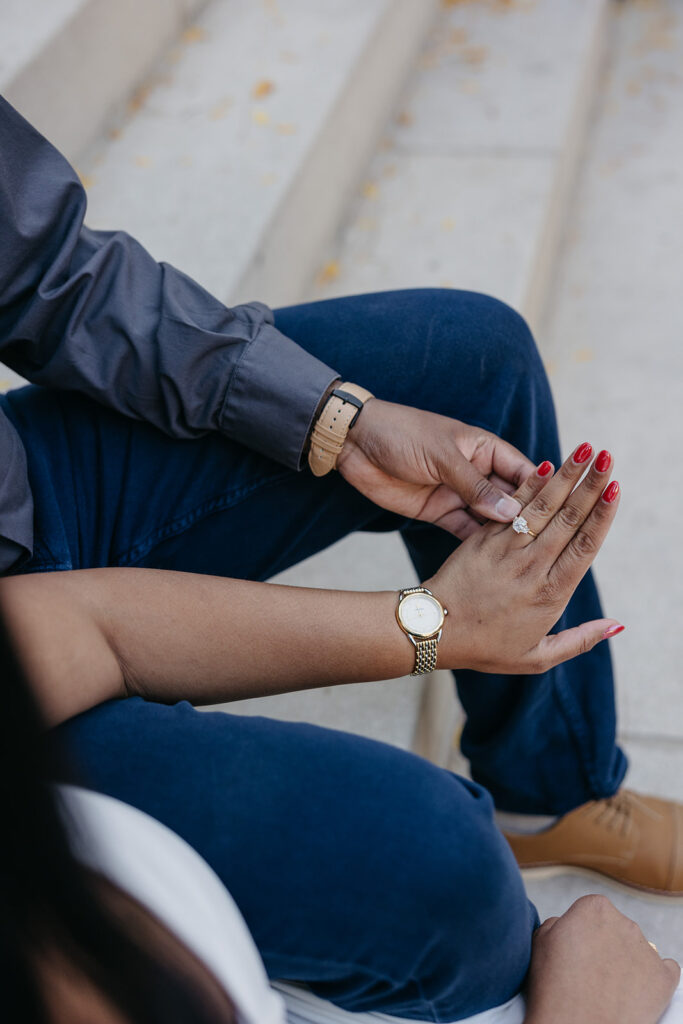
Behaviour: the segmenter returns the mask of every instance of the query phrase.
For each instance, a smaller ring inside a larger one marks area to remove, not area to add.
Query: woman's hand
[[[367,401],[356,423],[349,432],[337,462],[337,469],[349,483],[379,506],[409,518],[431,522],[463,540],[479,528],[478,517],[509,523],[520,507],[509,495],[535,470],[533,464],[513,446],[487,431],[438,414],[372,398]]]
[[[547,462],[528,478],[516,495],[524,507],[522,512],[535,536],[516,533],[511,526],[489,523],[465,540],[434,576],[424,583],[449,610],[439,647],[438,666],[445,668],[468,668],[490,673],[540,673],[591,648],[599,641],[623,628],[612,619],[601,619],[548,636],[597,553],[613,521],[619,503],[619,485],[608,482],[613,460],[608,452],[601,452],[592,464],[584,480],[577,486],[593,451],[590,445],[582,444],[553,477]]]
[[[663,960],[647,941],[637,924],[620,913],[606,897],[591,895],[580,899],[560,918],[549,918],[534,935],[531,965],[528,979],[526,1024],[656,1024],[670,1002],[680,979],[681,969],[674,960]]]

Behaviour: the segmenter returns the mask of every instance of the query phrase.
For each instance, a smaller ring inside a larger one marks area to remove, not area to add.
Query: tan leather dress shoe
[[[683,805],[675,802],[639,795],[627,790],[621,790],[611,798],[590,802],[563,816],[551,827],[534,835],[504,833],[522,869],[536,869],[529,873],[538,876],[566,873],[597,873],[612,882],[648,893],[662,896],[683,898]]]

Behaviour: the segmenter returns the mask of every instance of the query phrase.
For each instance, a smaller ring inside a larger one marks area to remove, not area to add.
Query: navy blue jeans
[[[508,848],[492,823],[493,800],[500,809],[556,814],[617,790],[627,762],[615,743],[614,695],[609,649],[606,644],[541,676],[496,676],[460,671],[455,682],[467,717],[461,745],[471,764],[473,783],[383,744],[318,727],[194,710],[185,704],[167,707],[136,699],[107,704],[75,719],[60,730],[76,774],[88,784],[144,809],[185,837],[224,879],[247,920],[271,977],[299,979],[348,1010],[375,1010],[421,1020],[451,1021],[503,1002],[518,990],[526,972],[535,917]],[[333,473],[321,479],[290,470],[221,436],[180,442],[71,394],[28,387],[3,397],[3,406],[25,442],[36,505],[36,541],[33,559],[20,571],[35,572],[109,565],[159,567],[263,581],[356,530],[399,531],[421,580],[434,573],[458,543],[442,530],[386,513]],[[539,355],[524,320],[506,306],[484,295],[445,289],[411,289],[327,300],[277,309],[275,325],[309,351],[383,398],[473,422],[509,440],[535,461],[561,461],[552,400]],[[594,583],[587,575],[565,612],[562,627],[602,615]]]

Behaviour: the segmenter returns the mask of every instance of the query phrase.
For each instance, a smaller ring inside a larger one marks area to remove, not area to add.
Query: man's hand
[[[531,966],[528,979],[526,1024],[656,1024],[669,1003],[680,979],[680,968],[675,961],[661,958],[646,940],[637,924],[620,913],[604,896],[583,896],[560,918],[550,918],[539,928],[534,937]]]
[[[520,503],[509,497],[527,478],[534,469],[533,464],[514,447],[487,431],[438,414],[372,398],[367,401],[355,425],[349,432],[337,462],[337,469],[346,480],[377,505],[409,518],[433,523],[462,539],[475,532],[483,518],[508,523],[521,510]]]

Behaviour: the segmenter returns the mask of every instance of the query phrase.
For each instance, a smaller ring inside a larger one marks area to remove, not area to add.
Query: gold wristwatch
[[[399,626],[415,646],[415,666],[410,675],[426,674],[435,670],[437,662],[437,651],[447,610],[427,587],[418,586],[403,589],[399,592],[396,616]]]

